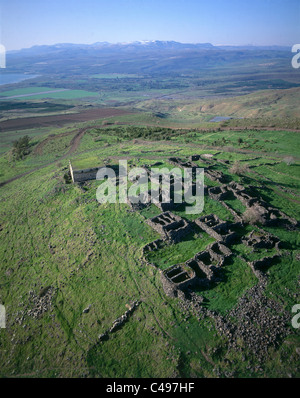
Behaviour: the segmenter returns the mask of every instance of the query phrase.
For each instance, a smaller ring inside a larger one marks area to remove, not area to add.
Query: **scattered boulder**
[[[88,313],[90,311],[91,305],[91,304],[83,310],[83,313]]]

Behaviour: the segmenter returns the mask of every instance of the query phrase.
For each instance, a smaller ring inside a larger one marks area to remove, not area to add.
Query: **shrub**
[[[70,184],[72,183],[72,179],[70,171],[66,172],[68,173],[65,173],[63,177],[66,184]]]
[[[257,209],[253,208],[249,208],[244,212],[243,216],[243,220],[245,223],[252,224],[263,224],[264,220],[262,216]]]
[[[12,151],[13,157],[17,160],[23,159],[26,155],[28,155],[30,151],[29,148],[30,147],[29,143],[30,139],[29,136],[26,135],[17,140],[13,142],[13,147]]]
[[[288,156],[284,158],[283,160],[284,164],[285,162],[288,166],[294,163],[294,159],[293,156]]]
[[[228,170],[233,174],[239,175],[243,174],[249,170],[248,165],[246,164],[242,164],[238,161],[235,161],[231,168]]]

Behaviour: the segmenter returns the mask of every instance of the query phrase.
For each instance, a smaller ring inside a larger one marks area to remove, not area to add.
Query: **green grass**
[[[144,265],[142,257],[142,246],[160,237],[145,223],[145,219],[158,214],[159,210],[154,205],[139,212],[131,212],[127,204],[99,204],[96,200],[97,181],[91,181],[82,188],[72,184],[65,184],[63,177],[67,170],[69,158],[61,158],[68,150],[73,134],[57,137],[60,133],[69,131],[67,126],[63,129],[29,130],[33,146],[51,134],[55,135],[44,147],[43,155],[37,156],[33,151],[23,160],[13,163],[7,151],[0,156],[1,182],[25,171],[42,168],[0,188],[1,199],[0,218],[0,271],[1,279],[0,302],[4,304],[8,315],[7,329],[0,329],[1,346],[6,348],[0,351],[1,376],[44,377],[212,377],[217,368],[222,373],[235,371],[237,377],[262,376],[259,372],[250,373],[249,367],[258,365],[255,358],[242,360],[241,353],[227,350],[227,339],[218,335],[210,317],[199,321],[194,316],[183,313],[177,300],[167,297],[162,289],[159,270],[186,261],[213,241],[207,234],[197,231],[175,245],[166,245],[148,254],[148,260],[156,264],[158,269]],[[201,147],[205,134],[189,138],[193,142],[179,142],[180,134],[173,140],[154,141],[149,137],[142,142],[138,139],[122,135],[112,126],[109,131],[92,130],[83,137],[77,152],[70,155],[71,162],[79,169],[103,164],[106,159],[112,164],[125,157],[134,165],[152,164],[158,161],[162,163],[160,167],[171,167],[167,160],[171,155],[186,158],[190,155],[220,151]],[[215,160],[215,169],[224,171],[231,178],[252,185],[273,204],[287,213],[298,217],[300,204],[292,200],[298,197],[287,192],[281,197],[277,192],[278,186],[289,188],[299,195],[298,172],[298,160],[291,167],[281,162],[267,165],[271,153],[266,153],[253,160],[258,155],[223,151],[212,159],[230,159],[229,167],[237,158],[255,166],[252,170],[270,178],[271,182],[265,181],[255,173],[247,173],[241,177],[231,175],[229,170]],[[207,289],[197,292],[204,297],[203,305],[224,315],[235,306],[238,299],[258,281],[247,264],[236,256],[241,255],[249,262],[275,252],[260,250],[254,253],[247,247],[237,242],[232,248],[235,257],[223,267],[223,280]],[[269,280],[266,293],[281,303],[288,311],[296,300],[299,265],[296,255],[299,251],[299,233],[281,228],[264,228],[280,238],[284,244],[281,260],[268,269]],[[263,367],[264,375],[274,377],[296,372],[297,358],[291,355],[298,343],[297,335],[287,337],[291,345],[280,344],[274,352],[270,352]],[[29,292],[39,293],[42,288],[50,285],[56,288],[52,308],[36,320],[26,313],[33,305],[29,298]],[[98,336],[112,326],[113,321],[127,310],[126,304],[139,299],[140,305],[121,329],[111,335],[108,341],[98,343]],[[233,221],[232,215],[219,203],[206,197],[203,215],[214,213],[224,220]],[[281,132],[283,152],[297,147],[297,135]],[[262,130],[260,140],[264,150],[271,144],[265,140],[269,133]],[[183,207],[173,212],[193,221],[198,215],[186,215]],[[244,208],[236,200],[227,202],[242,214]],[[228,139],[237,140],[237,132],[228,132]],[[10,149],[9,134],[4,134],[6,140],[4,148]],[[14,137],[25,135],[24,131],[9,133]],[[247,234],[253,229],[247,226],[240,233]],[[90,312],[85,314],[81,311],[91,304]],[[258,136],[260,132],[247,132]],[[261,186],[262,181],[267,188]]]
[[[55,88],[55,89],[47,87],[31,87],[29,88],[23,88],[7,91],[1,92],[0,97],[4,97],[7,98],[16,96],[16,97],[20,96],[23,99],[42,99],[46,98],[59,99],[76,99],[88,97],[96,97],[100,94],[83,90],[72,90],[60,91],[59,92],[60,88]],[[37,93],[35,96],[31,94]],[[26,94],[30,94],[27,98]]]
[[[246,291],[257,283],[257,279],[253,274],[249,266],[244,262],[238,258],[234,258],[233,263],[226,265],[223,270],[222,275],[223,280],[209,290],[200,290],[199,294],[204,297],[206,306],[212,310],[217,311],[223,315],[235,305],[237,304],[238,300]]]
[[[199,233],[199,231],[193,233],[188,236],[182,241],[178,243],[170,245],[166,245],[162,248],[156,251],[149,252],[146,257],[150,263],[154,263],[157,267],[161,269],[165,269],[172,265],[182,263],[192,258],[197,253],[203,250],[205,250],[206,246],[215,240],[205,233]]]
[[[103,79],[115,79],[132,78],[136,78],[140,77],[140,75],[132,74],[124,74],[112,73],[108,73],[106,74],[96,74],[91,76],[92,78]]]
[[[225,149],[226,152],[230,152],[230,149],[248,150],[253,153],[258,152],[272,153],[276,154],[285,155],[298,156],[300,149],[300,145],[295,138],[295,132],[281,131],[243,130],[245,131],[217,131],[217,128],[215,131],[205,132],[192,131],[183,137],[183,136],[178,137],[178,140],[191,143],[216,147]],[[239,143],[239,139],[241,139],[242,143]]]

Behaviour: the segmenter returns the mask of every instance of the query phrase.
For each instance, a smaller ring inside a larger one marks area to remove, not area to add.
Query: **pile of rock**
[[[265,282],[262,282],[257,285],[248,291],[248,293],[240,299],[238,305],[229,313],[228,318],[235,318],[235,325],[232,333],[231,346],[242,351],[242,347],[238,346],[237,341],[242,340],[245,347],[260,359],[265,357],[269,348],[277,345],[277,343],[289,333],[288,325],[290,321],[290,314],[284,311],[280,304],[266,297],[264,293],[265,287]]]
[[[27,311],[28,315],[34,318],[39,318],[47,311],[51,308],[52,304],[52,300],[55,293],[57,289],[54,288],[50,286],[41,289],[40,293],[37,296],[33,291],[29,291],[29,299],[30,301],[33,305],[33,307]]]
[[[214,320],[217,333],[228,338],[228,347],[238,351],[245,352],[245,349],[261,361],[263,361],[267,356],[269,348],[277,346],[289,333],[290,314],[283,310],[282,306],[278,303],[266,297],[264,293],[266,284],[266,281],[260,281],[257,285],[247,291],[245,295],[240,298],[238,303],[226,316],[222,316],[215,311],[207,309],[201,305],[203,298],[193,293],[187,294],[184,298],[180,297],[181,299],[180,305],[184,312],[193,311],[199,320],[205,317],[209,317]]]

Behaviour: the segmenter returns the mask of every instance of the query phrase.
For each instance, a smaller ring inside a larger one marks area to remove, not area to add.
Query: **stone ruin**
[[[229,192],[224,184],[223,186],[209,187],[207,190],[207,192],[210,198],[217,201],[221,201],[227,199],[229,196]]]
[[[255,354],[264,352],[268,346],[275,343],[278,332],[274,333],[274,337],[270,345],[269,330],[270,325],[274,331],[273,319],[269,317],[268,309],[264,310],[265,306],[259,304],[265,299],[263,294],[267,279],[267,269],[276,262],[281,256],[280,252],[270,257],[266,257],[253,261],[247,261],[240,256],[250,267],[258,279],[258,283],[253,289],[260,293],[254,295],[253,311],[248,313],[248,308],[246,315],[254,320],[253,324],[246,318],[248,322],[243,323],[245,314],[241,313],[242,318],[238,325],[232,324],[229,316],[223,317],[215,311],[211,311],[202,305],[204,298],[192,291],[196,289],[208,289],[222,280],[222,271],[227,259],[233,254],[227,245],[234,241],[238,236],[234,231],[234,227],[243,227],[243,219],[223,201],[233,196],[242,202],[247,209],[252,208],[258,209],[265,218],[265,225],[276,225],[280,220],[294,227],[298,225],[297,221],[271,206],[260,198],[252,195],[250,186],[247,191],[241,184],[233,182],[227,185],[223,184],[218,187],[207,187],[206,192],[212,199],[220,202],[234,217],[235,222],[231,223],[220,220],[215,214],[201,217],[189,225],[196,225],[213,237],[216,241],[184,263],[174,265],[164,270],[160,270],[162,286],[166,295],[180,299],[180,306],[188,314],[191,308],[195,312],[199,320],[208,315],[214,319],[217,332],[227,336],[232,347],[238,348],[237,341],[242,339]],[[280,249],[281,243],[278,238],[260,229],[260,232],[254,231],[241,239],[242,243],[254,249]],[[161,240],[157,240],[145,246],[145,252],[159,249]],[[224,181],[222,174],[215,173],[213,169],[207,175],[213,180],[220,182]],[[190,162],[197,161],[199,157],[190,157]],[[278,330],[285,331],[286,327],[282,324]],[[257,321],[256,314],[261,311],[261,316]],[[188,165],[182,161],[181,166]],[[252,339],[257,336],[260,331],[259,338]],[[244,295],[240,300],[245,300]],[[265,321],[270,318],[270,323]],[[162,227],[161,233],[165,232]],[[268,335],[266,339],[266,329]]]
[[[210,245],[203,251],[198,253],[191,259],[186,262],[186,265],[194,270],[198,278],[200,278],[201,286],[203,283],[207,286],[207,282],[211,282],[217,278],[218,270],[224,266],[226,259],[230,257],[232,253],[229,248],[219,242],[215,242]]]
[[[194,287],[197,283],[197,278],[195,272],[191,269],[188,270],[184,268],[184,265],[178,265],[178,264],[166,269],[168,270],[161,271],[161,281],[165,292],[167,296],[173,297],[177,297],[179,293],[189,288]]]
[[[246,190],[242,185],[235,182],[232,182],[228,184],[228,190],[230,190],[233,194],[236,199],[240,200],[243,205],[248,208],[252,206],[261,202],[262,202],[261,198],[256,198],[258,197],[253,196],[248,192]]]
[[[289,216],[283,212],[276,208],[272,206],[261,198],[259,197],[253,196],[240,184],[234,183],[236,182],[232,182],[228,185],[228,189],[231,190],[235,197],[241,201],[247,209],[252,209],[253,213],[259,215],[260,219],[262,225],[269,226],[276,226],[282,224],[290,228],[298,227],[299,224],[297,220]],[[247,190],[252,189],[249,186]]]
[[[219,271],[223,267],[225,262],[232,254],[229,248],[219,242],[214,242],[203,251],[198,253],[192,258],[188,260],[183,264],[176,264],[161,272],[161,279],[164,290],[167,295],[173,297],[178,297],[179,291],[183,292],[195,288],[208,288],[211,283],[221,280]]]
[[[251,209],[253,213],[258,216],[262,225],[269,226],[274,226],[282,224],[290,228],[296,228],[299,223],[294,218],[290,217],[278,209],[272,206],[261,198],[251,195],[251,186],[246,190],[244,186],[233,181],[227,185],[223,184],[220,186],[207,188],[207,192],[210,198],[218,201],[233,215],[236,222],[243,222],[242,217],[237,214],[233,209],[224,202],[224,200],[228,199],[230,194],[231,194],[243,204],[247,209]]]
[[[182,168],[186,167],[190,167],[192,166],[191,162],[188,161],[188,162],[183,161],[181,158],[176,157],[172,157],[168,159],[168,163],[169,163],[176,167]],[[195,167],[197,167],[197,165],[192,165]]]
[[[214,181],[218,182],[222,184],[226,182],[226,176],[221,172],[216,170],[212,170],[206,167],[205,174],[207,177],[213,181]]]
[[[223,184],[220,186],[212,187],[208,188],[208,193],[211,198],[218,201],[222,201],[229,198],[231,194],[232,195],[243,203],[245,207],[250,207],[255,204],[261,203],[263,201],[259,198],[251,196],[242,185],[233,181],[228,184]]]
[[[200,155],[192,155],[187,162],[181,160],[180,158],[176,157],[172,157],[168,159],[168,162],[173,165],[180,168],[186,168],[184,167],[190,168],[193,170],[192,171],[199,167],[197,164],[193,163],[193,161],[200,160],[206,163],[208,163],[206,159],[205,161]],[[226,183],[226,177],[222,172],[215,170],[212,169],[213,165],[208,164],[205,168],[205,176],[214,181],[221,183]]]
[[[253,214],[259,216],[259,221],[262,225],[267,226],[277,226],[281,225],[289,229],[293,229],[298,228],[299,224],[297,220],[289,216],[275,207],[271,206],[265,201],[261,200],[256,202],[246,208],[253,212]]]
[[[127,198],[127,203],[132,211],[140,211],[146,208],[151,204],[149,203],[141,203],[143,202],[134,203],[129,200],[129,198]]]
[[[161,212],[165,212],[174,210],[178,205],[182,205],[182,203],[175,203],[173,197],[174,199],[174,192],[175,188],[174,186],[175,182],[173,174],[170,177],[170,189],[166,190],[166,188],[162,193],[162,187],[160,182],[152,177],[151,182],[158,184],[158,200],[154,200],[150,202],[144,203],[139,202],[137,203],[132,203],[129,198],[127,201],[128,205],[130,206],[132,210],[137,211],[141,210],[146,207],[148,207],[152,202]],[[151,176],[151,172],[147,165],[143,165],[142,168],[144,168],[147,173],[149,179]],[[152,193],[150,189],[149,189],[147,194],[150,199],[152,197]],[[183,204],[186,203],[182,200]]]
[[[97,170],[98,172],[99,168],[93,168],[78,170],[74,170],[70,162],[70,172],[72,180],[73,183],[77,182],[78,183],[82,183],[89,180],[95,180],[96,178]]]
[[[177,297],[180,292],[194,288],[201,287],[208,287],[213,282],[219,281],[220,270],[224,265],[226,259],[233,255],[231,251],[226,245],[234,240],[238,236],[229,228],[240,225],[240,223],[229,223],[221,220],[214,214],[197,219],[194,223],[185,221],[180,217],[170,212],[166,212],[145,221],[147,224],[160,234],[163,240],[159,239],[144,246],[143,251],[144,256],[147,252],[159,249],[163,241],[167,241],[170,243],[176,243],[182,240],[185,235],[193,230],[196,225],[213,237],[216,241],[208,246],[204,251],[198,253],[183,264],[176,264],[161,272],[161,279],[164,290],[166,294],[173,297]]]
[[[280,259],[281,255],[279,254],[274,254],[273,256],[269,257],[265,257],[261,259],[250,262],[248,262],[248,264],[252,270],[253,272],[259,280],[263,280],[267,279],[265,273],[270,266],[274,263]]]
[[[190,223],[179,216],[174,214],[168,211],[161,214],[145,221],[150,226],[157,232],[161,235],[162,239],[171,242],[175,243],[180,241],[183,237],[192,231]]]
[[[260,289],[259,294],[250,292],[258,303],[252,306],[250,312],[248,307],[238,315],[238,325],[230,325],[230,317],[223,318],[216,311],[211,311],[201,304],[204,298],[192,292],[192,289],[209,289],[212,285],[222,280],[222,270],[227,260],[232,254],[228,246],[238,235],[233,231],[234,227],[243,225],[242,218],[223,201],[233,196],[244,204],[247,209],[253,209],[261,215],[264,225],[276,225],[282,222],[294,228],[299,223],[252,193],[250,187],[246,189],[240,184],[233,182],[225,185],[226,177],[223,173],[215,170],[213,163],[209,160],[205,161],[200,155],[192,155],[187,163],[177,158],[170,158],[169,162],[179,167],[198,167],[192,162],[200,160],[208,164],[206,168],[206,176],[222,185],[215,187],[205,187],[205,192],[211,199],[219,201],[234,216],[235,224],[223,221],[213,214],[199,218],[193,224],[170,212],[175,203],[154,203],[163,213],[145,222],[161,235],[162,239],[158,239],[144,246],[143,253],[159,250],[165,243],[177,243],[187,234],[192,231],[195,224],[215,239],[216,241],[184,263],[174,265],[160,272],[163,289],[168,296],[180,298],[180,302],[197,309],[199,317],[205,314],[212,317],[216,323],[216,330],[226,336],[233,348],[237,339],[245,341],[248,348],[252,348],[256,355],[258,349],[267,347],[266,342],[269,337],[269,329],[273,331],[277,327],[278,321],[274,322],[272,317],[266,326],[269,314],[268,308],[260,303],[266,299],[263,293],[267,277],[267,269],[280,258],[280,252],[270,257],[266,257],[247,263],[260,282],[252,290],[256,292]],[[241,239],[242,243],[254,249],[279,249],[281,243],[278,238],[266,232],[253,231]],[[110,334],[122,327],[139,303],[135,302],[123,315],[115,320],[110,328],[99,336],[99,342],[108,339]],[[48,307],[52,293],[50,289],[45,295],[35,299],[37,306],[32,310],[31,316],[39,316],[50,307]],[[95,179],[98,168],[78,171],[70,170],[74,182],[83,182],[89,179]],[[259,326],[255,332],[261,332],[261,339],[254,339],[259,333],[251,333],[249,317]],[[133,210],[141,210],[145,205],[128,203]],[[241,297],[241,308],[246,307]],[[260,318],[255,318],[258,312],[262,312]],[[286,331],[287,329],[284,324],[280,330]],[[275,344],[277,336],[276,332],[273,339]]]
[[[298,226],[298,222],[277,209],[271,206],[261,198],[251,194],[251,187],[246,188],[241,184],[233,181],[226,185],[226,176],[221,172],[213,169],[213,165],[210,159],[205,159],[199,155],[192,155],[187,162],[177,157],[168,158],[168,163],[181,168],[188,167],[194,169],[198,167],[193,161],[200,160],[208,164],[205,174],[208,178],[221,184],[220,186],[204,187],[204,195],[208,194],[211,199],[218,201],[233,215],[236,222],[232,223],[221,220],[214,214],[209,215],[198,218],[192,223],[171,212],[176,206],[172,200],[174,178],[171,178],[170,196],[171,201],[167,203],[163,202],[161,190],[159,194],[159,202],[153,203],[163,212],[145,222],[160,234],[161,238],[144,246],[143,254],[159,249],[165,241],[169,243],[176,243],[181,241],[186,235],[192,231],[195,224],[217,241],[210,245],[205,250],[200,252],[183,264],[177,264],[161,272],[162,283],[167,294],[177,296],[182,292],[193,287],[207,287],[214,281],[218,281],[219,271],[223,266],[225,261],[232,253],[227,246],[237,238],[237,234],[232,230],[236,227],[243,225],[243,219],[228,205],[224,201],[232,195],[242,203],[247,209],[251,209],[259,214],[263,225],[277,225],[281,221],[294,227]],[[271,234],[253,231],[242,239],[242,243],[255,249],[270,249],[274,248],[279,249],[281,243],[279,239]],[[96,178],[96,173],[100,169],[96,168],[74,171],[70,163],[70,172],[73,182],[82,182]],[[249,263],[250,267],[258,278],[264,278],[263,270],[279,255],[268,257]],[[133,211],[141,210],[151,203],[131,203],[128,199],[128,203]],[[142,166],[150,176],[148,164]],[[116,170],[118,175],[118,166],[108,166]],[[229,162],[225,161],[221,163],[227,164]]]
[[[201,155],[191,155],[189,158],[189,160],[190,162],[195,161],[201,160]]]
[[[237,236],[235,232],[230,229],[242,225],[239,223],[230,223],[226,221],[220,220],[215,214],[211,214],[206,216],[201,217],[195,220],[195,223],[203,230],[211,236],[218,241],[223,242],[227,244],[233,241]]]
[[[71,177],[73,183],[83,183],[87,181],[94,180],[96,180],[96,176],[99,169],[104,168],[105,166],[100,167],[90,168],[78,170],[73,169],[71,162],[69,162],[69,169]],[[108,168],[113,169],[116,175],[117,178],[119,174],[119,165],[110,165],[106,167],[110,167]]]
[[[142,302],[137,301],[133,301],[132,305],[128,306],[129,308],[123,315],[116,319],[115,320],[110,328],[103,333],[98,336],[98,338],[100,342],[105,341],[109,339],[109,333],[113,333],[120,329],[129,318],[129,317],[137,308],[140,304]]]
[[[154,251],[160,249],[163,243],[163,241],[164,240],[158,239],[154,241],[149,243],[150,244],[145,245],[142,250],[143,250],[143,254]]]
[[[275,249],[280,249],[281,245],[281,243],[280,239],[273,235],[269,233],[265,232],[261,232],[253,230],[250,234],[242,238],[242,243],[246,245],[255,249],[263,248],[268,249],[277,248]]]

